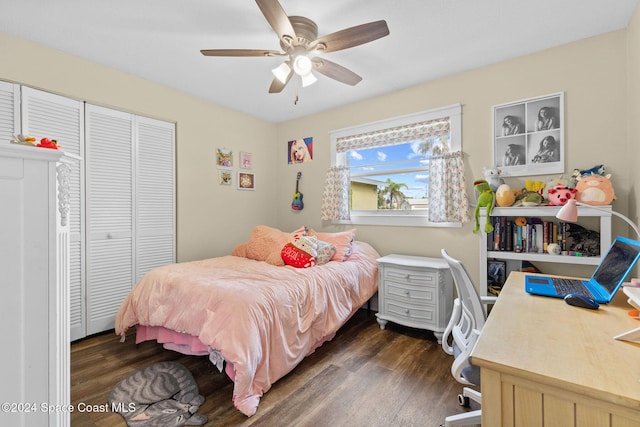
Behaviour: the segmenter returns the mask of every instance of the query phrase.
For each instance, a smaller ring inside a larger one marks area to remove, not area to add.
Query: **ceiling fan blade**
[[[279,51],[269,50],[241,49],[205,49],[200,52],[206,56],[215,56],[238,57],[262,57],[281,56],[285,54]]]
[[[383,37],[389,35],[389,30],[386,21],[381,20],[352,27],[329,34],[319,38],[310,44],[309,50],[316,48],[323,52],[332,52],[349,48],[367,43]]]
[[[287,39],[290,41],[296,39],[296,33],[287,15],[278,0],[256,0],[256,2],[266,19],[278,36],[280,40]]]
[[[320,57],[314,57],[312,60],[314,70],[326,76],[346,84],[354,86],[362,80],[362,77],[342,66]]]

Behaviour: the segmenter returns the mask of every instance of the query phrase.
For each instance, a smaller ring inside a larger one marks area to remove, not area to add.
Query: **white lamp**
[[[299,55],[294,58],[293,64],[293,68],[296,74],[298,74],[301,78],[303,87],[306,87],[316,82],[317,78],[313,74],[311,71],[313,66],[312,62],[307,56],[303,55]]]
[[[283,62],[281,65],[276,68],[272,69],[272,72],[277,79],[282,83],[286,83],[289,76],[292,70],[291,69],[287,62]]]
[[[577,206],[585,206],[589,208],[604,211],[606,210],[599,207],[578,202],[574,199],[570,199],[559,211],[555,217],[561,220],[568,222],[576,222],[578,217],[578,211]],[[611,210],[612,215],[616,216],[624,220],[635,232],[638,238],[640,238],[640,232],[637,227],[630,219],[623,215],[615,211]]]

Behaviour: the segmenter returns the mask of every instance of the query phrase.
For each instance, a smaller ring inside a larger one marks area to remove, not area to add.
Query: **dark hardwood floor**
[[[112,388],[133,370],[158,361],[175,360],[186,366],[193,374],[206,401],[198,412],[209,416],[207,426],[368,426],[440,426],[446,416],[464,411],[457,403],[457,395],[463,387],[452,378],[450,371],[452,357],[444,353],[432,333],[391,324],[384,330],[380,329],[372,312],[361,310],[341,329],[333,340],[324,344],[285,377],[276,382],[262,398],[256,414],[249,418],[236,410],[231,401],[233,383],[209,362],[207,357],[187,356],[165,350],[156,342],[145,342],[135,346],[135,336],[131,333],[123,344],[113,332],[87,338],[71,345],[71,397],[73,405],[104,405]],[[109,412],[75,412],[70,415],[72,427],[127,426],[120,414]]]

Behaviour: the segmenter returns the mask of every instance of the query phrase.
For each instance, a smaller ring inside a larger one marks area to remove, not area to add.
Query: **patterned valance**
[[[437,136],[449,135],[449,116],[437,119],[397,127],[337,138],[336,143],[336,151],[340,153],[355,149],[369,148],[373,147],[397,144],[405,142]]]

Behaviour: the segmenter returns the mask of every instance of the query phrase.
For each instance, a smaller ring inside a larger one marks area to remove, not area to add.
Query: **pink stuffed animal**
[[[577,201],[592,205],[609,205],[615,198],[614,190],[610,180],[611,175],[609,174],[605,176],[593,175],[583,176],[579,178],[576,187],[578,192],[576,198]]]
[[[557,185],[552,188],[548,190],[548,194],[549,204],[554,205],[560,206],[564,205],[571,199],[575,199],[577,191],[575,188],[571,188],[564,185]]]

